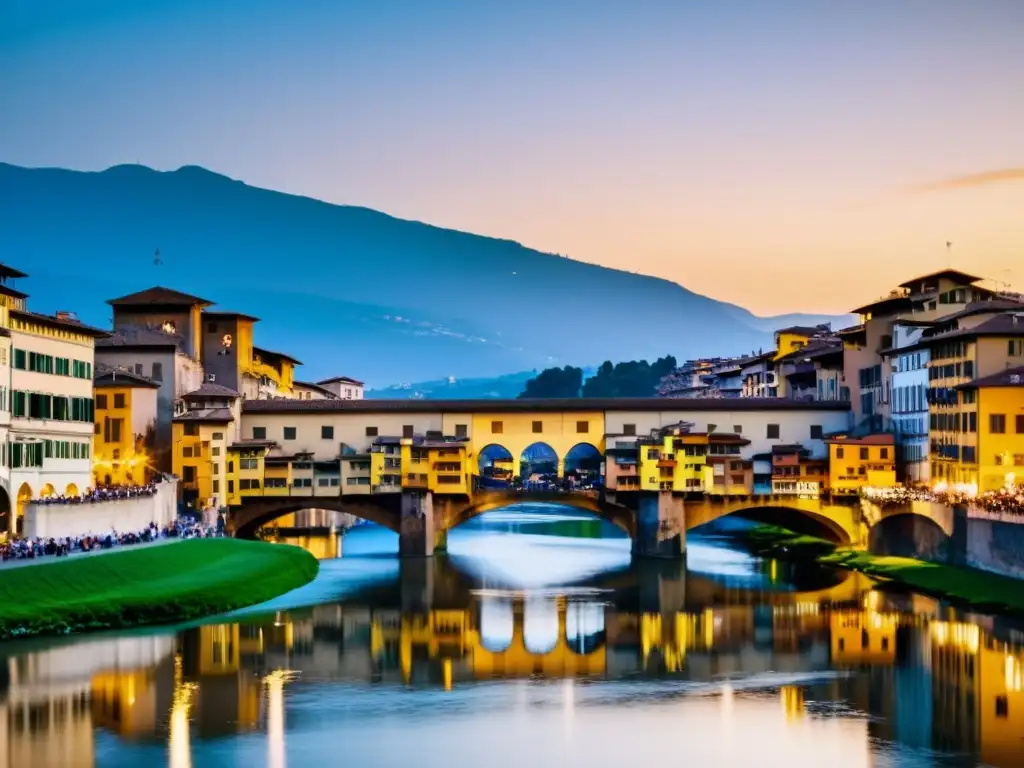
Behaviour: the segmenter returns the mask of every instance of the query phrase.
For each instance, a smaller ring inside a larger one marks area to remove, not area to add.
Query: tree
[[[524,391],[519,395],[519,399],[541,398],[545,399],[558,398],[575,398],[580,396],[583,375],[582,368],[569,366],[562,368],[552,368],[546,369],[527,381]]]

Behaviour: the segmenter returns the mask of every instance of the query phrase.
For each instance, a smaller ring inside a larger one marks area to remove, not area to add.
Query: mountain
[[[31,274],[18,288],[31,294],[31,306],[40,311],[74,310],[84,321],[106,326],[110,320],[106,299],[159,284],[207,298],[223,310],[245,311],[263,318],[256,328],[260,346],[289,352],[305,362],[299,377],[313,379],[339,374],[355,376],[373,384],[452,377],[484,377],[559,364],[592,364],[673,354],[678,358],[739,353],[769,345],[772,320],[692,292],[666,280],[609,269],[526,248],[520,244],[398,219],[364,207],[342,206],[258,188],[191,165],[166,173],[135,165],[116,166],[99,173],[0,165],[0,260]]]

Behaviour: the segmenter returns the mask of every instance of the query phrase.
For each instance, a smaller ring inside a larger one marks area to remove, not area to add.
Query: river
[[[354,766],[522,766],[530,768],[671,765],[859,768],[869,766],[1024,766],[1024,635],[1010,619],[964,614],[923,596],[880,592],[862,575],[756,560],[715,537],[691,538],[686,565],[630,561],[629,541],[611,526],[560,507],[526,505],[486,514],[450,533],[448,556],[399,562],[395,534],[372,526],[358,527],[343,538],[344,557],[324,561],[316,581],[272,602],[196,626],[0,645],[0,768],[167,765],[176,768],[337,765]]]

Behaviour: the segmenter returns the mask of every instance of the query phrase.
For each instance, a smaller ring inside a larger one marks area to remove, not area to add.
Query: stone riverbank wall
[[[141,530],[153,522],[162,527],[174,521],[177,515],[177,479],[169,478],[157,484],[156,494],[101,502],[87,502],[72,504],[47,504],[32,502],[25,506],[24,535],[29,538],[39,537],[43,538],[77,536],[88,534],[104,535],[113,531],[122,532],[132,532]]]

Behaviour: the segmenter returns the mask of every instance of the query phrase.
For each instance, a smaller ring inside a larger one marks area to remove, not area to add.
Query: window
[[[194,483],[196,479],[196,467],[187,465],[182,467],[182,480],[186,483]]]
[[[182,458],[193,458],[193,448],[190,446],[183,446],[182,449]]]
[[[123,419],[114,419],[106,418],[104,424],[104,442],[111,443],[118,443],[121,441],[123,428]]]
[[[367,426],[365,429],[365,435],[368,437],[374,437],[378,436],[378,428],[374,426]]]
[[[468,428],[466,424],[455,424],[455,436],[461,438],[468,437]]]
[[[711,423],[710,422],[707,426],[707,431],[708,433],[712,433],[716,431],[718,425]]]
[[[321,430],[321,439],[326,440],[333,440],[334,436],[334,430],[333,426],[329,425],[322,425]]]
[[[866,447],[861,447],[859,450],[859,456],[860,460],[864,461],[869,459],[869,449]]]
[[[810,439],[823,439],[823,430],[822,425],[810,425]]]
[[[283,428],[283,440],[296,440],[296,428],[287,426]]]
[[[221,451],[220,447],[216,446],[211,449],[211,455],[214,456],[219,456],[221,455]]]
[[[881,459],[888,459],[889,457],[889,453],[888,448],[881,448],[880,451],[880,455]]]
[[[633,436],[631,435],[636,435],[636,424],[623,424],[623,434]]]
[[[581,421],[576,422],[576,432],[579,434],[584,434],[589,433],[589,421]]]
[[[767,439],[780,439],[780,428],[778,424],[767,424]]]
[[[1024,434],[1024,414],[1019,414],[1015,416],[1015,430],[1017,434]]]
[[[1006,695],[998,695],[995,700],[995,715],[999,718],[1008,718],[1008,699]]]
[[[1006,429],[1006,418],[1004,414],[990,414],[989,421],[989,430],[991,434],[1004,434]]]
[[[97,395],[95,398],[95,406],[97,410],[105,410],[107,407],[107,395]]]
[[[734,425],[733,428],[733,432],[738,435],[742,435],[742,425]]]
[[[121,409],[125,408],[125,397],[123,393],[121,394],[114,394],[113,399],[113,407],[116,409]]]
[[[542,421],[532,421],[532,432],[536,434],[542,433],[543,429],[543,425]]]
[[[491,426],[491,434],[503,434],[503,421],[492,421]]]
[[[844,458],[844,448],[841,446],[837,446],[836,449],[836,459],[840,459]]]
[[[214,479],[212,482],[212,492],[215,493],[219,493],[219,479]]]
[[[144,375],[143,372],[143,365],[140,363],[135,363],[134,370],[135,374],[140,376]]]
[[[234,480],[229,479],[227,485],[229,495],[234,493]],[[258,487],[258,481],[254,480],[253,483],[256,484],[252,487]]]
[[[22,370],[27,370],[27,356],[25,350],[15,349],[13,355],[13,367]]]
[[[403,438],[412,438],[414,435],[414,425],[403,425],[402,430],[402,434]]]
[[[154,382],[162,382],[162,363],[158,362],[154,362],[152,365],[152,373],[151,377]]]
[[[258,426],[254,426],[252,430],[252,435],[253,439],[258,440],[266,440],[266,427]]]
[[[183,430],[184,435],[189,436],[196,436],[199,434],[198,425],[194,423],[185,423]]]

